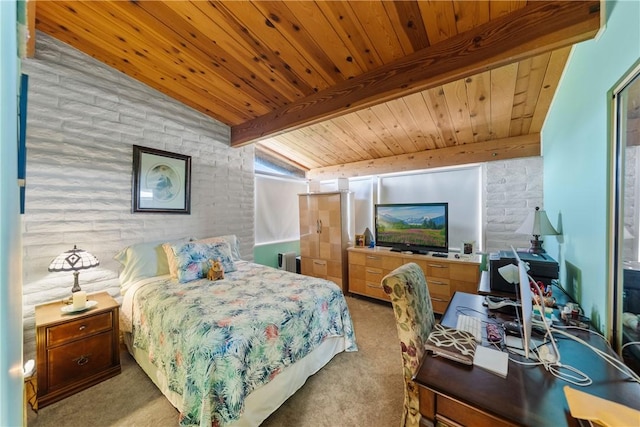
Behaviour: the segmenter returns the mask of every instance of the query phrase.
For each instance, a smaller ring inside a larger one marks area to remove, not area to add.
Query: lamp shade
[[[551,224],[545,211],[541,209],[537,206],[534,211],[530,212],[523,224],[515,232],[519,234],[526,234],[535,236],[552,235],[557,235],[559,234]]]
[[[514,284],[519,284],[519,271],[517,266],[511,263],[512,264],[507,264],[502,266],[498,268],[498,272],[503,279],[509,283]]]
[[[93,268],[99,265],[99,260],[93,255],[85,250],[79,249],[74,244],[74,248],[59,255],[51,262],[48,268],[49,272],[73,271],[74,281],[72,292],[77,292],[81,290],[78,278],[79,274],[78,270]]]
[[[79,249],[74,244],[74,248],[59,255],[51,262],[47,270],[51,272],[68,271],[74,271],[92,268],[99,265],[99,260],[93,255],[85,250]]]

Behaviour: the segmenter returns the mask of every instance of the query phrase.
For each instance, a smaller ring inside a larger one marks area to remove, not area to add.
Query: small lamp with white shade
[[[83,308],[86,304],[86,292],[82,291],[79,284],[79,270],[92,268],[99,265],[99,260],[93,255],[85,250],[79,249],[74,244],[74,248],[59,255],[50,263],[48,271],[52,272],[67,271],[73,271],[74,281],[72,291],[72,298],[68,301],[73,304],[75,308]]]
[[[534,211],[530,212],[523,224],[515,232],[519,234],[527,234],[531,235],[535,238],[529,241],[532,243],[529,249],[529,253],[546,253],[542,246],[543,241],[539,239],[540,236],[549,235],[560,235],[551,224],[545,211],[536,206]]]

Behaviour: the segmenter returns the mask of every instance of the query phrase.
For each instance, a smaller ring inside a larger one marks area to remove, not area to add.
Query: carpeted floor
[[[308,380],[305,384],[262,424],[266,427],[297,426],[332,427],[337,426],[395,426],[399,424],[403,401],[403,385],[400,352],[391,305],[359,298],[346,297],[353,320],[359,352],[339,354],[327,365]],[[148,426],[161,427],[178,425],[178,413],[137,365],[126,351],[121,354],[122,374],[42,409],[37,414],[29,410],[27,424],[31,427],[66,426]]]

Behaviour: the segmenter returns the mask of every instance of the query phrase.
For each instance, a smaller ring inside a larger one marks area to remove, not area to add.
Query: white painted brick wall
[[[235,233],[240,241],[242,258],[253,259],[254,229],[254,193],[253,146],[233,150],[229,146],[230,130],[227,126],[191,109],[42,33],[37,33],[36,58],[23,61],[23,72],[29,75],[27,139],[27,168],[26,211],[23,217],[24,301],[25,358],[32,358],[35,354],[34,305],[69,296],[72,283],[72,273],[49,273],[46,268],[54,257],[75,245],[96,255],[100,261],[100,267],[79,273],[82,289],[90,292],[105,290],[119,299],[118,275],[120,266],[112,257],[122,248],[132,243],[190,236],[201,237]],[[134,144],[192,156],[191,215],[179,215],[131,213],[132,148]]]
[[[508,248],[512,245],[516,247],[529,247],[532,236],[515,234],[515,232],[525,220],[528,214],[538,206],[543,207],[543,161],[541,156],[517,159],[491,162],[486,163],[484,170],[485,192],[485,244],[486,252],[492,252]]]

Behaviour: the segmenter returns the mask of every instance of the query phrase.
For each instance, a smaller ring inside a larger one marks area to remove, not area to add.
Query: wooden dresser
[[[116,375],[121,372],[119,348],[119,305],[107,292],[87,295],[87,299],[98,303],[93,307],[82,312],[64,313],[60,310],[65,306],[60,300],[35,307],[37,358],[37,405],[41,408]]]
[[[351,247],[348,251],[349,277],[349,292],[388,301],[388,297],[384,292],[381,285],[382,278],[396,268],[406,263],[413,262],[419,265],[425,274],[433,306],[435,313],[443,313],[447,306],[453,294],[458,291],[476,294],[480,280],[480,256],[464,256],[459,259],[455,258],[453,254],[445,258],[397,252],[392,252],[387,248],[373,248]]]

